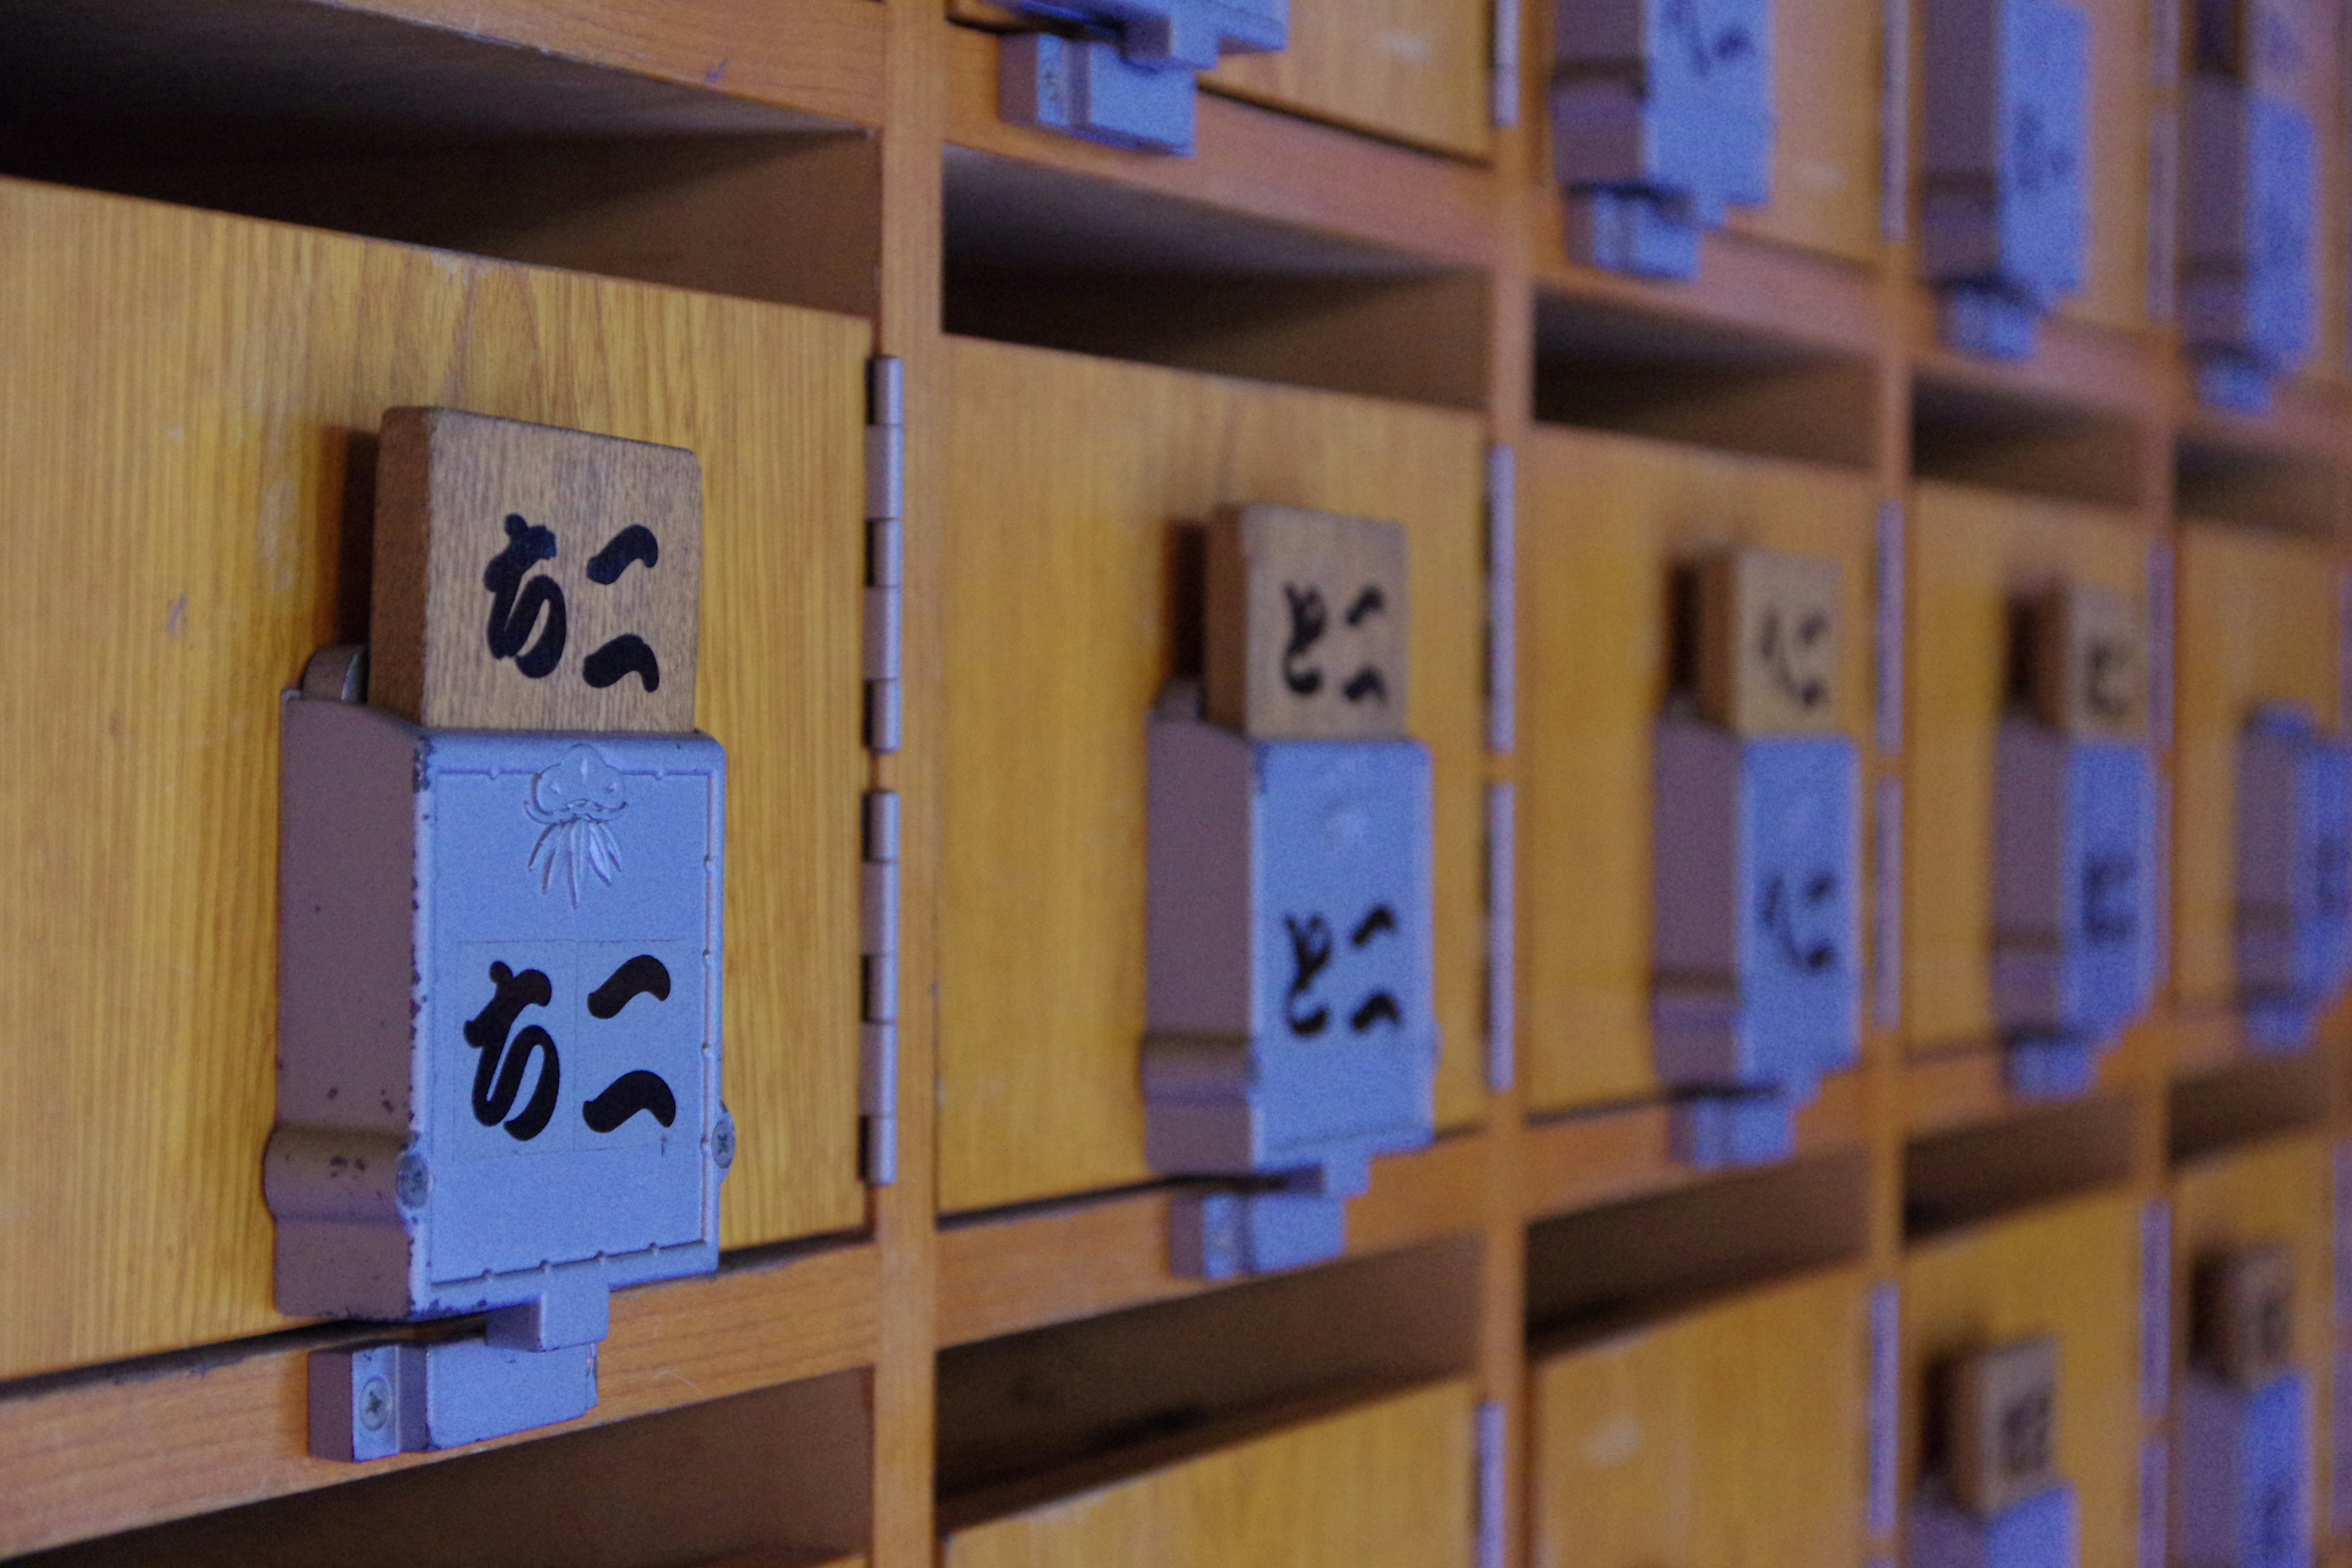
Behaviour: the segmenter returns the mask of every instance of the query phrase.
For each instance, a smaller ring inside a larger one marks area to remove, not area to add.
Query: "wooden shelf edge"
[[[1565,204],[1557,189],[1546,189],[1528,205],[1535,284],[1542,293],[1596,301],[1674,321],[1713,326],[1748,339],[1784,338],[1791,346],[1869,361],[1880,357],[1887,334],[1881,272],[1877,268],[1729,232],[1711,233],[1704,241],[1699,277],[1685,283],[1643,279],[1578,264],[1565,251]]]
[[[1531,1222],[1702,1183],[1729,1173],[1692,1169],[1676,1159],[1673,1149],[1673,1109],[1662,1101],[1530,1123],[1523,1141],[1521,1212]],[[1798,1114],[1797,1158],[1805,1158],[1861,1147],[1866,1141],[1866,1108],[1861,1073],[1848,1072],[1825,1079],[1816,1099]]]
[[[0,1394],[0,1472],[9,1482],[0,1504],[0,1558],[80,1541],[869,1364],[877,1356],[879,1274],[877,1248],[863,1243],[730,1268],[716,1276],[627,1289],[614,1296],[611,1333],[600,1354],[600,1405],[582,1420],[439,1454],[407,1455],[362,1466],[315,1459],[307,1453],[307,1355],[320,1345],[383,1337],[382,1329],[307,1331],[125,1369],[97,1369],[86,1377],[46,1380],[22,1394]]]
[[[1155,1188],[942,1225],[939,1239],[939,1343],[943,1347],[965,1344],[1203,1292],[1240,1281],[1211,1283],[1175,1275],[1169,1269],[1169,1214],[1176,1190]],[[1374,1160],[1372,1189],[1349,1205],[1347,1257],[1365,1257],[1477,1230],[1483,1223],[1486,1154],[1480,1133],[1446,1135],[1424,1151]]]
[[[888,22],[887,8],[869,0],[763,0],[752,6],[737,0],[664,0],[657,5],[619,6],[591,0],[339,0],[346,6],[447,31],[869,127],[879,127],[885,120]]]
[[[1426,258],[1433,267],[1487,268],[1496,260],[1500,205],[1496,176],[1486,168],[1364,137],[1332,126],[1205,92],[1198,100],[1197,153],[1183,158],[1130,153],[1004,122],[998,112],[998,35],[959,26],[951,29],[948,142],[953,147],[1055,168],[1294,227],[1314,229]]]
[[[2062,406],[2071,412],[2147,426],[2161,422],[2168,414],[2168,394],[2177,361],[2170,341],[2154,332],[2132,334],[2058,316],[2042,322],[2040,352],[2022,361],[1999,361],[1953,351],[1941,342],[1938,302],[1933,289],[1914,282],[1906,287],[1906,337],[1913,377],[1967,391],[2025,403]]]

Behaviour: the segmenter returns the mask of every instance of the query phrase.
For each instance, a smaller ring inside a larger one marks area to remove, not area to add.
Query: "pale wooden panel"
[[[1450,1381],[1303,1423],[1060,1501],[955,1531],[942,1542],[943,1568],[1087,1568],[1146,1563],[1163,1568],[1468,1568],[1474,1546],[1472,1388],[1465,1381]]]
[[[1390,139],[1474,158],[1485,158],[1492,148],[1489,0],[1291,0],[1287,47],[1276,54],[1228,56],[1203,82],[1226,95]],[[985,0],[948,0],[948,14],[956,20],[1002,27],[1024,26],[1018,14]]]
[[[1883,26],[1881,0],[1780,0],[1773,8],[1773,63],[1777,123],[1770,204],[1761,208],[1734,208],[1727,225],[1732,230],[1796,247],[1864,261],[1875,260],[1881,250]]]
[[[2082,1198],[1935,1239],[1907,1252],[1902,1276],[1901,1496],[1906,1503],[1916,1494],[1935,1379],[1947,1362],[1992,1344],[2048,1333],[2059,1340],[2058,1469],[2076,1489],[2081,1521],[2080,1568],[2137,1568],[2139,1510],[2141,1210],[2127,1194]]]
[[[2285,1243],[2294,1259],[2294,1361],[2308,1373],[2314,1392],[2313,1503],[2319,1520],[2327,1520],[2331,1451],[2334,1352],[2334,1169],[2330,1145],[2323,1133],[2313,1132],[2277,1139],[2186,1164],[2176,1173],[2173,1192],[2173,1316],[2175,1365],[2183,1363],[2191,1330],[2194,1278],[2198,1265],[2223,1248],[2270,1243]]]
[[[1864,1561],[1866,1499],[1866,1279],[1850,1268],[1756,1292],[1543,1361],[1533,1371],[1534,1562],[1542,1568],[1656,1568],[1656,1564],[1741,1564],[1743,1568],[1833,1568]]]
[[[946,563],[944,832],[940,924],[940,1152],[942,1207],[967,1210],[1147,1180],[1139,1068],[1144,1014],[1146,718],[1176,660],[1181,536],[1224,504],[1263,500],[1387,519],[1408,530],[1413,607],[1409,731],[1431,748],[1435,766],[1437,1009],[1444,1037],[1437,1100],[1441,1122],[1470,1121],[1481,1105],[1483,749],[1480,424],[1474,416],[968,340],[950,340]]]
[[[1549,1110],[1658,1094],[1649,1026],[1653,898],[1650,818],[1653,727],[1668,686],[1670,579],[1675,565],[1737,543],[1832,558],[1843,567],[1838,728],[1864,745],[1869,713],[1869,583],[1874,537],[1874,489],[1863,475],[1554,426],[1536,432],[1521,448],[1518,896],[1521,1058],[1530,1107]]]
[[[2149,172],[2152,104],[2149,87],[2153,41],[2150,36],[2150,0],[2082,0],[2091,25],[2087,175],[2090,183],[2084,287],[2061,303],[2063,314],[2122,331],[2146,326],[2148,292]]]
[[[2007,689],[2010,605],[2066,581],[2087,583],[2145,605],[2147,537],[2129,513],[1944,484],[1920,482],[1914,490],[1908,617],[1904,943],[1906,1037],[1914,1045],[1983,1039],[1994,1031],[1990,990],[1990,926],[1996,739]]]
[[[2235,773],[2238,738],[2253,710],[2266,702],[2297,701],[2310,705],[2322,724],[2333,724],[2337,711],[2338,563],[2327,548],[2315,542],[2224,525],[2184,526],[2179,543],[2174,873],[2174,978],[2183,1004],[2226,1004],[2234,1000]]]
[[[0,783],[0,858],[18,893],[0,917],[0,942],[25,976],[0,1079],[0,1377],[276,1327],[259,1162],[272,1119],[278,701],[315,647],[360,633],[371,436],[387,405],[438,403],[696,448],[706,465],[708,591],[699,718],[732,755],[731,838],[740,875],[730,880],[728,1097],[744,1134],[725,1205],[730,1243],[855,1226],[863,1214],[856,1171],[856,806],[863,323],[803,311],[548,273],[44,187],[0,184],[0,232],[11,259],[0,310],[16,372],[0,389],[0,449],[12,478],[0,514],[18,565],[0,591],[0,646],[16,675],[0,697],[0,730],[16,762]]]

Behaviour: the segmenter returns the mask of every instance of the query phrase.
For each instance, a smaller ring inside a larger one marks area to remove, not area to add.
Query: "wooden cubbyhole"
[[[1546,291],[1537,300],[1534,407],[1538,421],[1617,432],[1759,456],[1780,458],[1860,469],[1873,464],[1876,376],[1867,358],[1820,344],[1784,339],[1684,316],[1639,303]]]
[[[1859,1260],[1866,1251],[1868,1229],[1867,1156],[1855,1150],[1720,1177],[1680,1189],[1542,1220],[1528,1228],[1526,1258],[1527,1322],[1533,1354],[1592,1340],[1779,1279]]]
[[[2315,453],[2234,443],[2185,433],[2175,445],[2174,475],[2179,515],[2325,537],[2337,533],[2345,521],[2347,494],[2343,470]]]
[[[2169,1088],[2168,1126],[2170,1158],[2177,1166],[2197,1162],[2272,1137],[2323,1125],[2326,1119],[2330,1052],[2323,1048],[2287,1057],[2252,1059],[2194,1078],[2175,1081]]]
[[[1915,380],[1912,405],[1912,468],[1916,477],[2096,504],[2136,508],[2144,499],[2143,431],[2128,413],[2040,398],[1986,377],[1946,377],[1923,374]]]
[[[322,1489],[90,1542],[16,1561],[47,1568],[288,1568],[330,1562],[351,1568],[861,1568],[871,1525],[872,1431],[866,1373],[849,1371],[384,1474],[368,1475]]]
[[[361,11],[294,0],[233,0],[184,6],[131,0],[9,10],[11,47],[0,68],[0,174],[493,258],[856,315],[874,313],[880,239],[878,141],[860,125]]]
[[[939,1357],[936,1476],[949,1563],[1008,1561],[977,1542],[999,1524],[1047,1518],[1064,1502],[1154,1482],[1271,1434],[1442,1389],[1437,1402],[1461,1405],[1461,1431],[1449,1436],[1467,1458],[1468,1372],[1475,1365],[1481,1242],[1465,1237],[1234,1286],[1219,1291],[947,1349]],[[1186,1534],[1186,1552],[1210,1551],[1215,1543]],[[1195,1531],[1213,1528],[1197,1518],[1168,1529]],[[1177,1552],[1174,1537],[1154,1531],[1164,1551]],[[1062,1561],[1054,1553],[1018,1562]]]
[[[2070,1196],[2122,1183],[2129,1179],[2139,1110],[2131,1099],[2118,1097],[2094,1099],[1912,1140],[1904,1155],[1904,1225],[1906,1240],[1916,1243]]]
[[[945,169],[944,327],[952,334],[1464,409],[1484,408],[1487,390],[1487,278],[1481,270],[1038,163],[950,147]]]

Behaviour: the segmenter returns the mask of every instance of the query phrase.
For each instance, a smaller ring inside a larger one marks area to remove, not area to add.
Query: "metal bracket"
[[[2159,1420],[2168,1413],[2171,1399],[2172,1310],[2172,1210],[2168,1201],[2158,1197],[2145,1204],[2142,1223],[2141,1340],[2142,1354],[2142,1411],[2144,1419]]]
[[[903,686],[902,682],[905,451],[905,384],[903,361],[879,355],[868,363],[866,491],[866,552],[864,616],[865,744],[876,753],[896,752],[903,742]]]
[[[864,1128],[864,1167],[866,1181],[877,1186],[893,1184],[898,1175],[898,959],[900,939],[900,797],[891,791],[868,792],[863,802],[861,1048],[860,1108]]]
[[[1489,117],[1496,129],[1514,129],[1519,124],[1521,91],[1521,32],[1520,0],[1492,0],[1492,96]]]
[[[1489,705],[1489,749],[1507,756],[1516,747],[1517,601],[1516,597],[1517,471],[1515,448],[1498,445],[1488,448],[1486,499],[1486,547],[1488,597],[1486,682]]]
[[[1901,243],[1907,235],[1911,123],[1910,0],[1884,0],[1883,6],[1881,235],[1886,244]]]
[[[1486,942],[1487,949],[1486,1048],[1487,1086],[1491,1093],[1506,1093],[1514,1087],[1516,1074],[1516,787],[1510,783],[1490,784],[1487,794]]]
[[[1880,1282],[1873,1288],[1869,1305],[1867,1358],[1868,1373],[1867,1526],[1871,1537],[1881,1542],[1893,1539],[1899,1527],[1898,1468],[1900,1424],[1900,1289],[1893,1282]]]
[[[2142,1568],[2165,1568],[2168,1562],[2168,1530],[2170,1500],[2169,1446],[2162,1436],[2147,1438],[2141,1449],[2137,1560]]]
[[[1906,510],[1899,501],[1882,502],[1877,514],[1875,566],[1877,604],[1874,626],[1875,710],[1878,751],[1891,755],[1902,750],[1905,728],[1907,542]]]
[[[1901,1026],[1902,986],[1904,795],[1901,776],[1891,773],[1880,778],[1875,795],[1875,895],[1873,911],[1873,1006],[1874,1022],[1880,1030],[1890,1033]]]
[[[1476,1487],[1476,1568],[1507,1568],[1508,1491],[1507,1483],[1507,1411],[1502,1401],[1483,1401],[1475,1410]]]

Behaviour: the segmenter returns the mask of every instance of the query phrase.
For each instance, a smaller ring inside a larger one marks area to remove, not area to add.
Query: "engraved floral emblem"
[[[625,776],[589,745],[580,743],[534,778],[525,806],[529,816],[543,828],[532,849],[528,868],[539,875],[543,893],[551,890],[560,874],[567,884],[573,907],[580,905],[583,868],[608,887],[622,866],[618,844],[607,824],[626,808]]]

